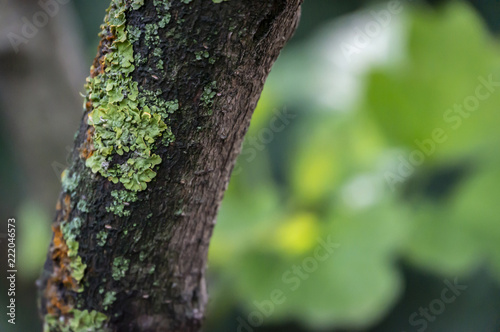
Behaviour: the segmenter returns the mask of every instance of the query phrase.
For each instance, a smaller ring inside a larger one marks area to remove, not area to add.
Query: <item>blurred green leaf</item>
[[[17,262],[19,271],[23,272],[19,275],[27,281],[33,281],[39,276],[44,263],[51,236],[50,223],[50,218],[42,208],[34,202],[30,201],[26,201],[19,209],[16,220],[17,233]]]
[[[448,138],[444,143],[438,145],[436,152],[428,156],[429,160],[449,158],[469,152],[488,139],[498,140],[497,130],[500,125],[500,115],[496,108],[500,101],[500,92],[497,87],[485,100],[479,100],[478,110],[468,112],[464,103],[471,102],[465,98],[475,97],[477,87],[482,85],[479,77],[486,79],[492,74],[495,82],[500,81],[500,61],[498,44],[494,43],[479,18],[469,6],[459,2],[445,7],[440,12],[416,11],[412,14],[408,39],[409,49],[408,59],[394,68],[374,71],[368,82],[366,109],[377,122],[393,144],[418,149],[416,142],[432,138],[433,129],[440,128],[444,130]],[[454,105],[462,106],[465,112],[454,111]],[[485,94],[489,92],[482,86],[480,93]]]

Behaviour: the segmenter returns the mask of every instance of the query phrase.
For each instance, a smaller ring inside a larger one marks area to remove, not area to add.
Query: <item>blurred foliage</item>
[[[46,226],[50,224],[50,218],[41,207],[40,205],[32,201],[25,201],[20,207],[16,214],[18,220],[23,221],[29,221],[29,223],[23,222],[17,223],[18,229],[18,238],[17,239],[19,247],[18,254],[18,269],[24,273],[18,275],[26,281],[34,280],[39,277],[41,271],[46,258],[47,252],[52,234],[51,229]]]
[[[451,122],[444,113],[474,94],[482,78],[500,82],[500,54],[498,45],[475,12],[464,3],[452,3],[438,10],[420,6],[402,14],[404,31],[403,56],[391,58],[382,65],[371,65],[361,77],[361,98],[344,111],[325,104],[311,82],[311,68],[320,66],[326,75],[335,75],[335,70],[312,41],[302,41],[284,52],[272,72],[256,112],[239,161],[222,205],[209,254],[213,301],[211,308],[214,320],[235,307],[242,308],[244,318],[258,309],[258,303],[271,299],[273,290],[281,290],[287,300],[274,306],[272,314],[265,318],[265,324],[283,321],[298,321],[308,327],[321,328],[336,326],[357,328],[368,327],[382,318],[396,302],[404,287],[399,261],[440,277],[466,277],[484,265],[500,282],[500,207],[497,203],[500,192],[500,159],[497,150],[500,137],[500,93],[495,90],[473,111]],[[386,180],[388,172],[396,172],[402,159],[409,160],[412,152],[423,149],[417,142],[427,142],[439,127],[447,138],[443,143],[434,143],[434,148],[408,177],[403,177],[395,186]],[[320,240],[329,237],[340,245],[325,261],[320,261],[298,282],[290,282],[294,266],[302,266],[315,255]],[[272,118],[282,113],[289,104],[295,117],[284,130],[274,132],[274,138],[251,160],[244,157],[272,126]],[[323,35],[319,44],[326,45],[331,41]]]

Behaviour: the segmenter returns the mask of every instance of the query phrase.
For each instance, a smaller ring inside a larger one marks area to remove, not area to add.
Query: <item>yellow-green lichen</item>
[[[94,310],[90,311],[86,310],[81,311],[73,308],[69,313],[73,316],[69,320],[59,319],[57,317],[47,314],[45,317],[44,332],[104,332],[109,330],[103,326],[108,318],[105,314],[98,312]]]
[[[114,38],[109,53],[104,55],[104,71],[95,76],[87,79],[87,97],[92,105],[92,111],[89,115],[88,123],[94,127],[93,142],[95,152],[86,160],[86,165],[91,168],[94,173],[98,172],[114,183],[121,182],[125,188],[134,191],[144,190],[156,174],[153,168],[161,162],[161,158],[153,152],[156,141],[161,138],[165,142],[173,141],[174,137],[165,123],[166,118],[159,114],[160,104],[160,98],[146,99],[131,75],[135,68],[134,64],[135,58],[132,44],[129,38],[129,34],[138,39],[137,30],[133,28],[126,28],[126,13],[127,7],[124,0],[113,0],[106,16],[103,30],[109,29]],[[149,23],[146,27],[146,39],[152,36],[157,37],[157,28]],[[143,1],[134,1],[132,5],[133,9],[139,8]],[[116,155],[124,157],[116,159]]]
[[[70,262],[70,267],[72,271],[72,277],[79,283],[83,278],[87,265],[83,263],[80,256],[78,256]],[[78,289],[78,293],[83,291],[83,286],[79,286],[81,287]]]
[[[76,258],[78,255],[79,243],[73,238],[65,238],[68,249],[68,257],[72,259],[73,258],[77,259]]]
[[[75,217],[70,221],[66,222],[61,225],[61,231],[64,239],[68,248],[68,256],[70,260],[70,264],[71,274],[74,279],[79,283],[83,278],[87,265],[83,263],[81,258],[78,254],[79,244],[76,240],[76,238],[79,234],[81,225],[82,225],[83,221],[80,217]],[[84,290],[82,285],[79,289],[80,292]]]
[[[108,306],[112,305],[116,299],[116,292],[114,291],[110,291],[106,293],[102,304],[104,308],[104,310],[108,310]]]

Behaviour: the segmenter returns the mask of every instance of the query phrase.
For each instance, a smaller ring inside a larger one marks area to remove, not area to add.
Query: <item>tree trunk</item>
[[[87,90],[83,116],[72,154],[72,166],[62,174],[62,190],[53,227],[54,233],[43,274],[39,281],[41,309],[47,331],[198,331],[201,325],[207,298],[204,277],[208,247],[217,211],[245,133],[267,76],[282,47],[291,36],[298,22],[301,0],[175,0],[171,1],[113,0],[102,28],[100,45],[86,86]]]

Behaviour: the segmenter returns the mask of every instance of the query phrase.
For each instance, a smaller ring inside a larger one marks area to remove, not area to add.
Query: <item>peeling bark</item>
[[[141,31],[140,38],[132,40],[136,62],[132,76],[141,91],[160,91],[158,98],[165,101],[177,100],[179,108],[164,121],[176,139],[166,145],[159,141],[154,143],[154,151],[163,161],[153,169],[157,173],[145,190],[129,194],[135,198],[121,202],[116,193],[124,190],[123,184],[111,182],[85,165],[85,159],[93,154],[94,132],[88,121],[93,102],[87,102],[72,154],[72,166],[66,173],[53,227],[55,233],[42,276],[39,281],[41,312],[47,319],[56,318],[68,327],[75,318],[75,310],[102,313],[107,317],[101,330],[120,331],[198,331],[201,326],[207,300],[204,276],[209,242],[215,222],[216,214],[265,80],[280,51],[292,34],[298,23],[301,0],[231,0],[216,4],[209,0],[177,1],[151,1],[146,0],[144,5],[126,11],[128,31]],[[61,234],[61,230],[76,221],[80,227],[76,236],[78,256],[85,268],[81,280],[67,273],[77,269],[68,268],[72,245]],[[92,71],[104,70],[101,60],[116,36],[104,33]],[[57,331],[63,328],[52,325],[46,329]],[[116,156],[111,162],[119,162],[122,156]]]

